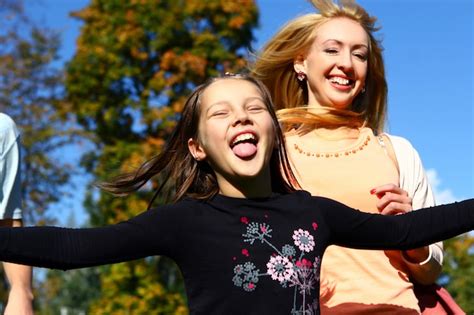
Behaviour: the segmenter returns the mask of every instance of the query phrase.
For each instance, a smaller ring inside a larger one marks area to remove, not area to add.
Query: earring
[[[365,87],[363,87],[361,91],[361,94],[365,93],[366,91]]]
[[[306,78],[306,74],[304,72],[300,71],[298,71],[297,74],[297,79],[301,82],[305,80]]]

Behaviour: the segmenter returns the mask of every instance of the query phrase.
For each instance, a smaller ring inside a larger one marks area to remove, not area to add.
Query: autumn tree
[[[192,89],[209,77],[228,71],[236,72],[245,67],[245,58],[252,39],[252,29],[256,26],[258,14],[254,1],[198,0],[155,1],[149,0],[105,1],[93,0],[87,7],[72,14],[84,23],[77,44],[76,54],[68,65],[66,82],[68,99],[72,105],[72,110],[83,127],[96,135],[96,148],[83,157],[83,164],[94,176],[95,180],[106,179],[119,172],[132,170],[147,159],[160,152],[181,111],[185,99]],[[179,272],[165,257],[156,257],[104,267],[101,273],[101,297],[91,308],[91,313],[110,314],[183,314],[187,313]],[[93,189],[88,193],[87,206],[93,225],[111,224],[131,217],[146,209],[153,189],[146,189],[127,198],[115,198]],[[147,188],[157,187],[156,181]]]
[[[5,0],[0,0],[0,17],[2,21],[0,29],[0,111],[7,113],[14,119],[22,133],[22,178],[23,200],[26,218],[29,223],[40,224],[45,220],[49,222],[53,217],[45,215],[49,205],[60,200],[64,192],[61,188],[67,182],[69,175],[68,167],[57,155],[59,149],[71,139],[72,133],[70,128],[66,125],[68,108],[63,99],[63,77],[61,69],[56,68],[54,64],[59,59],[57,54],[60,42],[58,34],[48,29],[39,27],[26,17],[23,10],[21,1]]]
[[[58,65],[59,34],[37,24],[26,16],[22,6],[22,1],[14,0],[0,0],[0,111],[8,114],[13,118],[21,131],[22,153],[21,169],[22,173],[23,220],[28,224],[38,225],[54,222],[55,214],[48,211],[49,207],[63,198],[67,193],[66,186],[71,170],[60,154],[64,145],[70,143],[76,133],[67,114],[69,110],[67,104],[64,100],[63,70]],[[6,291],[2,290],[0,299],[6,301]],[[34,283],[37,288],[42,286],[37,279]],[[37,290],[34,296],[38,296]]]
[[[99,297],[100,291],[100,283],[99,268],[86,268],[82,269],[78,269],[65,272],[58,270],[49,270],[47,280],[41,285],[41,294],[36,297],[40,299],[36,314],[41,315],[50,315],[59,314],[65,311],[70,315],[82,315],[86,314],[91,302]]]
[[[456,301],[463,309],[468,314],[474,314],[474,237],[468,233],[444,242],[445,248],[445,252],[442,277],[440,279],[440,283],[444,285]]]

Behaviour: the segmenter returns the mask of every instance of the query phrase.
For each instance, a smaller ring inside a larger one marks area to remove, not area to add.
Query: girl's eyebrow
[[[214,106],[221,105],[229,105],[229,102],[227,101],[218,101],[214,103],[209,106],[206,111],[206,115]]]
[[[212,104],[207,108],[206,113],[208,113],[211,109],[213,107],[219,105],[230,105],[230,103],[229,101],[221,100],[223,101],[218,101]],[[256,100],[260,100],[258,101],[264,102],[263,98],[260,96],[250,96],[252,97],[247,97],[244,101],[245,105],[246,104],[251,101]]]
[[[263,102],[264,102],[263,98],[259,95],[260,96],[254,96],[246,98],[244,103],[246,104],[251,101],[257,100]]]

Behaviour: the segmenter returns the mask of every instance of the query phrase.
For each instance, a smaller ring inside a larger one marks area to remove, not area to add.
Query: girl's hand
[[[377,196],[378,200],[376,204],[378,210],[380,214],[387,215],[395,215],[412,211],[412,199],[409,197],[407,192],[394,184],[388,184],[376,187],[370,191],[370,193]]]

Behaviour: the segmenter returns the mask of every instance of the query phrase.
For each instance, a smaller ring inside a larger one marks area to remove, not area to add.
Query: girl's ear
[[[305,58],[303,55],[299,55],[294,59],[293,63],[295,72],[298,73],[302,73],[306,74],[306,65]]]
[[[206,158],[206,154],[205,152],[197,140],[195,140],[192,138],[191,137],[188,141],[188,148],[191,154],[196,161],[202,161]]]

